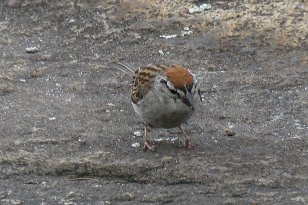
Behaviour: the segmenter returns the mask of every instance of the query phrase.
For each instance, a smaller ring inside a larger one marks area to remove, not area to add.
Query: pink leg
[[[192,148],[192,146],[188,138],[188,135],[186,134],[181,126],[179,126],[179,129],[184,136],[184,146],[183,144],[184,148]]]
[[[148,150],[152,150],[152,151],[154,150],[154,146],[150,145],[148,138],[148,128],[146,124],[144,127],[144,139],[143,137],[144,141],[144,145],[143,150],[144,152]]]

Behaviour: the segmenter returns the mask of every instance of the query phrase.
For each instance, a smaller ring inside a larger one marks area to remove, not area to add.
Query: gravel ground
[[[158,204],[287,204],[308,204],[308,27],[308,4],[307,0],[273,1],[249,0],[239,1],[203,1],[185,0],[169,1],[147,0],[53,0],[1,0],[0,8],[0,204]],[[132,147],[142,143],[142,137],[134,136],[134,132],[142,131],[142,122],[136,117],[130,102],[130,78],[109,64],[114,61],[125,62],[137,67],[151,63],[176,62],[190,68],[197,77],[201,87],[203,102],[185,128],[195,146],[187,151],[172,140],[180,136],[177,130],[153,130],[150,135],[154,139],[162,139],[156,152],[143,152],[141,147]],[[189,9],[208,2],[212,7],[205,11],[190,13]]]

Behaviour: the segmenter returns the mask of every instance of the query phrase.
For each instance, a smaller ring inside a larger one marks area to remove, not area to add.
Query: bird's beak
[[[193,95],[189,92],[188,91],[186,95],[182,100],[184,104],[185,104],[193,110],[194,110],[193,101]]]

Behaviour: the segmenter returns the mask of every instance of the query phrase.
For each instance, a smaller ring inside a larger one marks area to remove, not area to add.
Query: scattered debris
[[[191,31],[189,27],[184,27],[180,34],[179,35],[177,34],[165,35],[161,35],[158,37],[168,39],[176,38],[180,36],[185,37],[183,36],[188,36],[193,33],[192,29]]]
[[[75,21],[76,20],[72,18],[68,20],[68,23],[74,23]]]
[[[167,137],[163,137],[165,138],[161,137],[159,138],[154,138],[154,139],[156,142],[160,142],[164,141],[173,143],[179,140],[179,138],[177,137],[171,137],[173,138]]]
[[[170,142],[175,143],[173,142],[179,141],[179,137],[174,137],[170,139]]]
[[[200,6],[195,6],[191,8],[189,8],[189,13],[201,12],[211,9],[211,5],[209,4],[203,3],[205,4],[201,4]]]
[[[181,31],[181,36],[188,36],[193,33],[192,29],[191,31],[189,27],[184,27],[184,31]]]
[[[27,53],[37,53],[38,52],[38,48],[36,47],[29,47],[25,49]]]
[[[16,200],[12,199],[2,199],[1,202],[1,204],[7,204],[22,205],[23,203],[23,202],[17,199]]]
[[[305,198],[304,198],[300,196],[296,196],[298,197],[291,198],[291,200],[299,202],[303,202],[301,203],[306,204]]]
[[[171,34],[173,35],[160,35],[159,37],[167,39],[175,38],[179,35],[175,34]]]
[[[169,51],[165,52],[162,50],[160,50],[158,51],[160,55],[170,55],[170,52]]]
[[[161,142],[167,139],[161,138],[155,138],[153,139],[157,142]]]

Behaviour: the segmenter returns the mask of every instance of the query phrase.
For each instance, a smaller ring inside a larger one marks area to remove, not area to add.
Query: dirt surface
[[[0,204],[196,204],[308,204],[308,33],[307,24],[308,2],[304,0],[292,1],[194,1],[122,0],[80,0],[76,1],[62,0],[1,0],[0,8]],[[130,102],[130,77],[110,66],[111,61],[125,62],[137,66],[151,63],[176,62],[190,68],[200,83],[203,99],[197,112],[185,127],[195,146],[190,151],[169,140],[180,136],[177,130],[153,130],[150,135],[154,139],[163,139],[156,152],[142,152],[142,147],[132,147],[142,143],[141,136],[134,136],[134,132],[142,130],[142,122],[136,117]],[[189,13],[189,8],[208,2],[213,7],[203,12]],[[174,34],[178,35],[174,38],[165,38]]]

